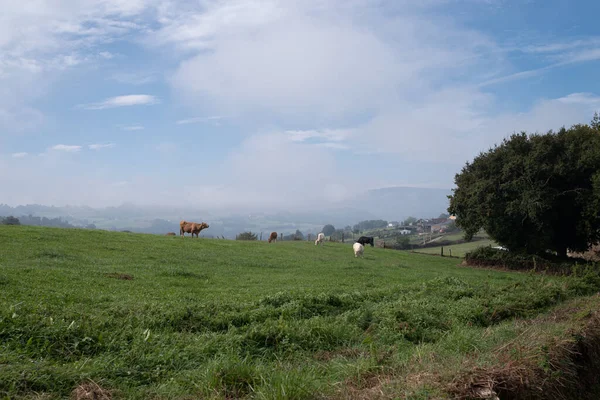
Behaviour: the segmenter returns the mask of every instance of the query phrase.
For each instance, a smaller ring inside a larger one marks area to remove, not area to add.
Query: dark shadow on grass
[[[171,271],[167,271],[160,274],[160,276],[171,277],[177,277],[188,278],[205,280],[210,278],[210,275],[205,273],[198,273],[181,270],[173,270]]]
[[[135,278],[131,275],[122,273],[118,273],[114,272],[116,273],[106,273],[104,274],[106,277],[118,279],[123,280],[132,280]]]

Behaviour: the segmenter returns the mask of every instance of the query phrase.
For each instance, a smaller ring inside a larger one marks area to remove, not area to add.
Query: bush
[[[253,233],[249,231],[250,232],[245,232],[241,233],[236,236],[236,240],[250,240],[250,241],[254,240],[254,241],[258,239],[256,234]]]
[[[410,238],[404,235],[400,235],[396,237],[396,242],[397,246],[401,249],[408,249],[412,246],[410,246]]]
[[[552,273],[569,275],[573,272],[574,268],[584,260],[578,259],[565,260],[549,254],[545,257],[523,253],[508,251],[494,248],[485,246],[487,247],[480,247],[472,251],[465,254],[465,261],[468,265],[477,266],[483,266],[500,267],[515,270],[535,270],[537,271],[544,270]],[[588,264],[597,268],[598,264]]]
[[[1,223],[5,225],[20,225],[20,223],[19,219],[13,216],[11,216],[1,219]]]

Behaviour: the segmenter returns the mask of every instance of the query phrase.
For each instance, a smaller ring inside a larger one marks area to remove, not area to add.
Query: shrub
[[[1,223],[5,225],[20,225],[20,223],[19,219],[13,216],[11,216],[1,219]]]
[[[545,257],[523,253],[508,251],[490,247],[480,247],[465,254],[465,261],[468,265],[477,266],[486,266],[501,267],[514,270],[543,270],[553,273],[570,275],[582,260],[578,259],[564,260],[548,253]],[[590,266],[597,266],[597,264],[590,264]]]
[[[239,234],[236,236],[236,240],[248,240],[253,241],[257,240],[257,235],[249,231],[247,232],[243,232]]]
[[[402,235],[398,235],[397,237],[396,235],[396,242],[397,246],[401,249],[409,249],[410,247],[410,239],[406,236]]]

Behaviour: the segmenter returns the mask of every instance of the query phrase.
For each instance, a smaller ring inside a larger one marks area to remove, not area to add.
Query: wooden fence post
[[[452,257],[452,253],[450,248],[449,251],[449,256]]]
[[[442,245],[441,250],[441,256],[444,257],[444,250]]]
[[[260,241],[262,241],[262,237],[263,233],[262,231],[260,234]]]

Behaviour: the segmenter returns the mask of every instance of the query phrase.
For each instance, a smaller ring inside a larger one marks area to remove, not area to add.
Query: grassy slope
[[[390,396],[422,398],[441,391],[426,379],[407,379],[427,368],[436,357],[457,361],[472,357],[475,348],[485,362],[492,349],[519,336],[520,330],[509,318],[534,316],[563,301],[599,289],[582,279],[533,276],[528,274],[477,270],[457,266],[455,260],[366,247],[364,259],[354,259],[350,246],[328,242],[317,248],[310,242],[263,243],[165,237],[83,230],[0,226],[0,394],[14,398],[44,393],[50,398],[62,398],[86,378],[114,391],[114,396],[127,399],[216,397],[313,398],[318,393],[328,397],[371,397],[369,390],[382,385]],[[106,275],[114,272],[133,276],[132,280],[117,279]],[[444,366],[450,374],[454,367]]]

